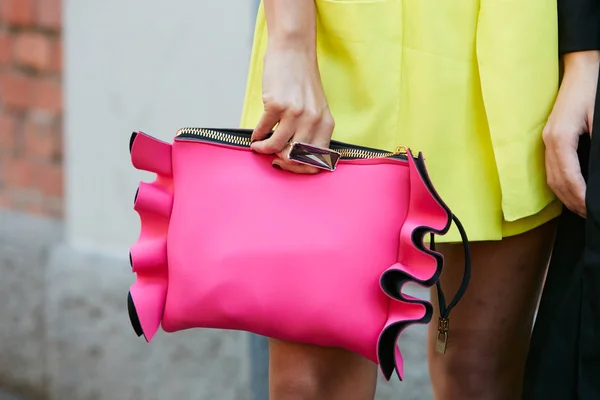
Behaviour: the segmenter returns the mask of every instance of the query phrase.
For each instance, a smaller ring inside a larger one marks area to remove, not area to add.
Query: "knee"
[[[269,388],[271,400],[329,400],[335,398],[350,400],[358,399],[362,400],[374,397],[377,370],[375,364],[353,353],[340,349],[311,347],[290,344],[280,345],[272,343],[271,348],[269,371]]]
[[[510,363],[501,354],[495,355],[473,354],[473,352],[465,351],[451,353],[441,356],[438,364],[435,368],[434,384],[437,383],[436,391],[442,394],[441,398],[458,398],[464,400],[479,400],[503,398],[518,398],[520,375],[521,369]]]
[[[459,357],[447,363],[446,370],[447,388],[449,392],[455,394],[450,398],[473,399],[485,399],[490,392],[495,392],[494,387],[501,384],[500,377],[502,374],[502,368],[494,362],[488,362],[480,360],[464,359]]]
[[[293,371],[279,371],[270,377],[270,398],[274,400],[309,400],[318,399],[322,396],[325,383],[325,378],[315,371],[305,370],[301,371],[295,370]]]

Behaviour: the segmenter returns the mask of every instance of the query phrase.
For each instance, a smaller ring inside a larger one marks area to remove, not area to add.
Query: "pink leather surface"
[[[412,322],[429,323],[431,307],[430,303],[401,294],[401,286],[410,280],[430,287],[440,273],[441,259],[418,247],[428,230],[443,231],[450,225],[448,211],[431,194],[411,157],[406,161],[393,160],[341,161],[335,173],[323,172],[316,175],[296,175],[272,168],[270,158],[244,149],[177,139],[171,146],[139,132],[134,141],[131,151],[134,167],[157,173],[158,181],[140,186],[135,208],[141,218],[141,235],[131,251],[133,269],[137,277],[131,293],[145,338],[150,341],[160,325],[167,333],[192,328],[211,328],[244,330],[284,340],[346,348],[381,364],[384,375],[388,380],[394,368],[402,379],[403,368],[401,355],[395,344],[402,330]]]
[[[173,199],[173,188],[171,150],[171,145],[140,133],[136,137],[131,150],[132,163],[136,168],[156,173],[158,178],[152,183],[140,183],[134,207],[140,218],[141,226],[139,239],[130,249],[133,270],[136,274],[136,282],[130,287],[130,292],[136,307],[144,335],[148,341],[152,339],[159,327],[162,319],[168,284],[168,272],[166,244]]]

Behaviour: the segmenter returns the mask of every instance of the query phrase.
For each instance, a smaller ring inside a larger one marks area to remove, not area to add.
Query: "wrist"
[[[592,50],[588,51],[583,51],[563,54],[563,59],[565,75],[569,74],[579,74],[589,72],[596,74],[598,74],[600,66],[600,50]]]
[[[282,50],[287,51],[291,50],[294,51],[306,52],[308,54],[316,54],[316,40],[314,36],[305,31],[283,30],[279,30],[269,35],[268,46],[270,49],[278,51]]]

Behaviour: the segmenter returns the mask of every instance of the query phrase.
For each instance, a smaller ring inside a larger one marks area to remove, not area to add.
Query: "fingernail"
[[[273,161],[272,166],[273,168],[281,170],[282,169],[281,166],[274,162]]]

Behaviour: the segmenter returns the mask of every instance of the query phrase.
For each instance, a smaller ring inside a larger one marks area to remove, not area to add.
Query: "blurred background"
[[[202,330],[167,335],[161,331],[150,345],[135,336],[127,316],[126,295],[134,279],[127,259],[129,246],[136,240],[140,223],[131,206],[139,181],[151,179],[130,166],[128,143],[131,130],[142,130],[169,141],[180,126],[237,126],[242,104],[257,0],[173,0],[0,0],[0,400],[153,400],[164,399],[191,400],[267,400],[266,340],[246,333]],[[406,372],[405,382],[380,383],[377,399],[427,400],[432,398],[426,366],[424,326],[410,327],[401,340]]]

